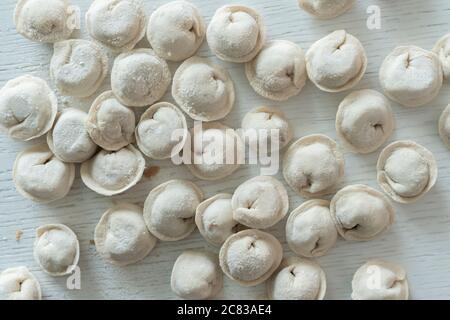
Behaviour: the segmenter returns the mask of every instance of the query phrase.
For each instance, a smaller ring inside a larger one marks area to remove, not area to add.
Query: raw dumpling
[[[7,82],[4,87],[0,90],[0,130],[5,131],[11,137],[18,140],[27,141],[43,135],[49,131],[53,125],[58,109],[58,102],[56,96],[44,80],[28,75],[24,75],[16,78]]]
[[[42,298],[41,290],[40,285],[38,281],[30,271],[25,267],[21,266],[6,269],[0,273],[0,300],[41,300]]]
[[[269,299],[274,300],[321,300],[324,298],[326,291],[326,277],[324,272],[320,266],[315,262],[308,259],[294,257],[284,258],[278,269],[267,282],[266,287]]]
[[[158,186],[151,190],[144,204],[144,219],[147,226],[151,233],[161,240],[166,241],[176,241],[187,237],[195,228],[195,212],[203,197],[201,190],[192,182],[184,180],[171,180]]]
[[[207,31],[207,42],[212,52],[220,59],[226,61],[240,63],[248,62],[256,56],[263,46],[265,42],[265,28],[263,24],[261,16],[252,8],[240,5],[226,5],[217,10],[209,23]]]
[[[274,225],[284,218],[289,208],[289,200],[287,192],[282,183],[270,176],[257,176],[241,184],[235,191],[232,198],[232,207],[234,220],[242,224],[251,228],[263,229],[268,228]]]
[[[174,76],[172,87],[172,93],[173,97],[182,110],[188,114],[192,119],[203,121],[213,121],[223,118],[230,112],[234,105],[235,97],[234,85],[227,71],[213,64],[208,60],[204,58],[192,57],[183,62],[178,68]]]
[[[445,79],[450,80],[450,33],[442,38],[438,41],[433,49],[433,52],[437,55],[440,60],[442,67],[443,71],[443,75]]]
[[[180,1],[173,1],[163,5],[156,9],[150,17],[147,29],[147,38],[152,48],[160,58],[172,61],[182,61],[194,55],[204,40],[206,27],[203,18],[196,7],[189,2],[182,0]]]
[[[288,185],[302,196],[309,198],[333,193],[344,174],[344,160],[343,155],[338,151],[336,142],[324,135],[318,134],[303,137],[292,144],[286,152],[283,161],[283,175]]]
[[[443,71],[438,56],[434,53],[415,46],[401,46],[396,48],[385,59],[380,69],[379,76],[381,86],[387,96],[391,99],[406,107],[416,107],[425,105],[436,97],[440,90],[443,82]]]
[[[268,233],[255,229],[248,229],[230,236],[221,247],[219,257],[222,270],[229,278],[244,286],[255,286],[267,280],[278,267],[281,263],[283,252],[281,244],[275,237]]]
[[[43,271],[53,276],[64,276],[72,273],[77,266],[80,253],[79,243],[76,235],[68,226],[61,224],[49,224],[37,228],[33,254],[36,261]]]
[[[145,35],[147,20],[145,12],[144,4],[142,0],[94,0],[86,14],[86,27],[90,36],[110,49],[117,52],[131,51],[134,47]]]
[[[448,105],[442,113],[439,120],[438,128],[440,136],[442,140],[446,145],[449,149],[450,147],[450,105]]]
[[[75,177],[75,165],[71,163],[65,163],[60,160],[54,155],[46,144],[40,144],[29,147],[18,155],[14,163],[13,172],[13,180],[17,191],[25,197],[37,202],[46,203],[58,200],[63,198],[67,195],[71,188]]]
[[[138,183],[142,177],[145,167],[145,160],[140,152],[131,144],[117,151],[111,151],[101,150],[92,158],[81,165],[80,174],[85,185],[90,189],[102,195],[109,196],[119,194],[129,189]]]
[[[416,201],[424,195],[433,187],[436,182],[438,174],[437,164],[433,154],[424,147],[412,141],[405,140],[403,141],[397,141],[384,148],[379,157],[377,164],[377,179],[380,186],[394,201],[402,203],[410,203]]]
[[[352,88],[360,81],[366,71],[367,63],[367,57],[364,48],[358,39],[344,30],[338,30],[315,42],[306,53],[306,67],[309,78],[320,90],[328,92],[341,92]]]
[[[50,64],[50,75],[61,94],[69,96],[80,97],[90,97],[99,88],[106,76],[108,71],[108,60],[107,56],[99,46],[92,42],[79,39],[74,39],[58,42],[54,44],[54,52]]]
[[[111,84],[112,90],[120,102],[127,106],[139,107],[148,106],[162,98],[171,82],[171,74],[167,64],[164,60],[160,58],[150,49],[135,49],[135,50],[118,55],[114,62],[111,73]]]
[[[317,257],[322,256],[327,253],[329,249],[333,247],[336,243],[338,234],[329,209],[330,202],[326,200],[315,199],[307,201],[302,204],[290,213],[289,217],[286,224],[286,239],[289,246],[296,254],[307,257]]]
[[[344,239],[349,240],[364,241],[372,239],[386,230],[393,224],[395,213],[394,209],[388,198],[380,192],[365,185],[350,185],[337,192],[331,201],[330,210],[333,220],[339,233]]]
[[[409,294],[409,288],[405,271],[401,266],[382,260],[370,260],[356,271],[352,281],[352,294],[351,296],[353,300],[408,300]]]
[[[297,0],[301,8],[310,14],[320,19],[331,19],[340,15],[344,13],[351,8],[354,4],[356,0]]]
[[[255,92],[264,97],[271,100],[284,101],[300,93],[306,82],[307,77],[304,52],[299,46],[292,42],[284,40],[275,40],[267,43],[253,60],[245,64],[245,70],[246,76],[251,86]]]
[[[373,90],[360,90],[349,94],[341,103],[337,112],[336,119],[336,128],[337,134],[346,147],[352,152],[365,154],[373,152],[379,148],[392,135],[395,125],[394,117],[389,100],[380,93]]]
[[[209,252],[195,251],[190,250],[182,253],[176,260],[172,270],[171,279],[171,289],[175,294],[184,299],[194,299],[196,300],[213,298],[217,293],[221,291],[223,284],[223,277],[222,272],[219,266],[217,256]]]
[[[113,265],[123,266],[135,263],[145,258],[153,249],[158,240],[148,231],[143,218],[143,209],[138,206],[124,202],[120,202],[107,210],[102,216],[95,229],[94,238],[97,252],[105,259]]]
[[[107,91],[98,96],[93,103],[89,111],[85,126],[87,131],[94,142],[105,150],[114,151],[118,150],[128,145],[133,141],[136,121],[134,111],[130,108],[123,105],[117,100],[112,91]]]

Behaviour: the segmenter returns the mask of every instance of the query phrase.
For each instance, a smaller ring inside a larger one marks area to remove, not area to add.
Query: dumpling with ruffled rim
[[[447,80],[450,80],[450,34],[447,34],[447,35],[443,37],[438,41],[433,49],[433,51],[439,58],[442,66],[444,78]]]

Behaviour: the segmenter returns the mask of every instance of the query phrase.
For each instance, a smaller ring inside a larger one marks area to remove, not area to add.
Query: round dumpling
[[[440,117],[438,126],[439,134],[442,140],[446,145],[449,149],[450,147],[450,105],[448,105],[444,110],[441,115]]]
[[[433,51],[438,57],[441,63],[443,71],[444,78],[448,80],[450,80],[450,34],[447,34],[447,35],[443,37],[438,41],[433,49]]]
[[[357,0],[297,0],[301,8],[310,14],[320,19],[331,19],[340,15],[344,13],[352,7]]]
[[[41,288],[39,282],[29,270],[23,266],[4,269],[0,274],[0,300],[41,300],[42,298]]]

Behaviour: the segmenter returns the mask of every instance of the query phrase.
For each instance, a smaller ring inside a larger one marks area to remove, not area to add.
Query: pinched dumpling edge
[[[0,274],[0,278],[3,276],[7,276],[13,274],[14,276],[19,272],[24,272],[28,278],[28,279],[25,280],[32,280],[34,284],[37,291],[37,295],[36,300],[42,300],[42,290],[40,284],[38,280],[30,271],[27,267],[23,266],[16,266],[18,267],[13,267],[7,268],[1,271]],[[8,297],[11,293],[5,295]],[[17,279],[17,277],[14,278]]]
[[[440,52],[443,46],[445,46],[448,41],[450,44],[450,33],[440,38],[432,50],[438,57],[441,63],[443,71],[443,75],[446,80],[450,80],[450,56],[447,56],[447,57],[444,62],[441,56]]]
[[[447,133],[445,130],[445,126],[448,119],[449,121],[450,113],[450,103],[443,111],[440,116],[438,126],[439,134],[441,139],[450,150],[450,132]]]
[[[305,0],[298,0],[299,5],[304,11],[317,18],[326,20],[327,19],[332,19],[343,14],[347,11],[353,6],[356,1],[357,0],[347,0],[346,6],[345,6],[341,9],[336,11],[332,14],[321,14],[320,12],[311,10],[310,9],[306,4],[305,6]]]

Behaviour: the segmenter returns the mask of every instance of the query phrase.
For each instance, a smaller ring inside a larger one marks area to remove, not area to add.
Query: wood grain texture
[[[238,184],[258,174],[258,166],[245,166],[226,179],[216,182],[200,181],[194,178],[184,166],[175,167],[168,161],[148,161],[148,165],[160,166],[161,170],[155,177],[145,178],[135,187],[124,194],[110,198],[100,196],[84,187],[78,174],[72,190],[66,198],[48,205],[39,205],[23,198],[16,192],[11,177],[14,156],[28,144],[14,141],[1,134],[0,139],[0,269],[21,265],[27,265],[40,281],[45,299],[150,299],[155,298],[172,299],[177,297],[171,292],[169,282],[172,266],[177,256],[185,249],[201,249],[218,250],[208,246],[197,231],[184,240],[176,242],[159,242],[153,252],[140,263],[122,268],[109,265],[96,252],[91,242],[95,226],[103,212],[116,200],[123,200],[142,205],[148,193],[154,186],[173,178],[184,178],[197,182],[207,198],[219,192],[231,193]],[[398,128],[390,140],[411,139],[429,148],[435,154],[439,168],[439,177],[435,188],[417,204],[405,205],[395,204],[397,215],[395,224],[389,231],[373,241],[356,243],[339,240],[336,247],[318,261],[325,271],[328,279],[327,299],[349,299],[351,291],[351,279],[357,268],[370,258],[383,258],[403,265],[407,271],[413,299],[450,299],[450,278],[448,272],[450,265],[450,195],[450,152],[439,139],[437,128],[439,115],[450,101],[449,83],[445,83],[437,99],[421,108],[407,109],[392,102]],[[369,64],[366,74],[355,89],[370,88],[379,90],[378,70],[384,58],[396,45],[414,44],[430,50],[437,40],[450,31],[450,4],[448,0],[399,0],[395,1],[375,0],[361,0],[347,13],[333,20],[317,20],[300,10],[296,0],[241,0],[237,1],[193,0],[208,23],[217,7],[229,3],[240,3],[254,7],[263,15],[269,39],[285,39],[297,42],[305,51],[315,41],[336,29],[345,29],[360,39],[367,52]],[[223,122],[232,127],[238,127],[245,112],[259,105],[279,105],[287,115],[294,128],[296,138],[313,133],[322,133],[336,139],[334,123],[337,106],[348,92],[333,94],[323,93],[309,81],[301,94],[284,103],[273,103],[257,95],[248,84],[242,65],[222,62],[212,58],[229,70],[236,86],[237,101],[233,110]],[[65,278],[52,278],[40,270],[31,255],[35,228],[46,223],[65,223],[78,234],[81,247],[80,267],[82,279],[81,290],[66,290]],[[9,79],[27,73],[49,79],[48,69],[52,46],[33,43],[17,34],[12,21],[15,0],[2,0],[0,6],[0,87]],[[375,166],[379,151],[364,156],[345,153],[346,171],[344,184],[363,183],[377,188]],[[265,285],[250,288],[243,288],[226,278],[224,288],[218,298],[265,298]],[[368,30],[366,9],[370,5],[377,5],[381,7],[382,30]],[[87,110],[94,97],[86,99],[59,97],[60,107],[74,106]],[[294,255],[285,244],[284,220],[269,230],[282,241],[286,255]],[[288,188],[291,210],[305,201]],[[91,0],[71,0],[74,4],[79,5],[83,16]],[[166,1],[146,1],[148,14]],[[83,17],[81,28],[74,36],[87,38]],[[212,56],[205,42],[199,52],[200,56]],[[15,239],[17,229],[24,232],[20,242]],[[108,77],[99,92],[109,88]],[[144,40],[138,45],[145,48],[149,44]],[[167,93],[163,100],[174,101]],[[172,72],[178,64],[170,64]]]

